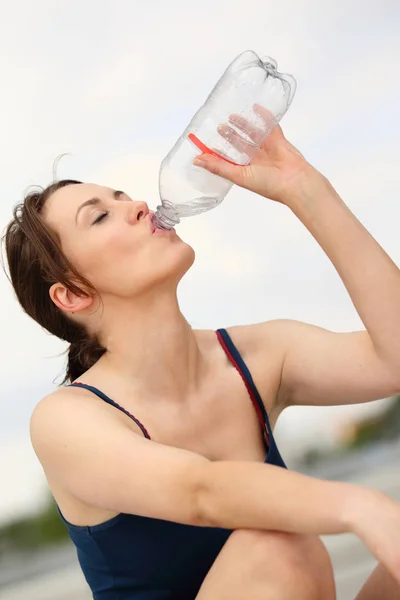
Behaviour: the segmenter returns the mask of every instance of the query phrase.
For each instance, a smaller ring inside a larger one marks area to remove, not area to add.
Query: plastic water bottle
[[[159,191],[162,204],[158,206],[153,218],[154,225],[159,228],[170,229],[180,222],[181,217],[194,216],[214,208],[220,204],[232,186],[232,183],[193,164],[195,157],[204,152],[213,154],[238,165],[248,165],[273,128],[281,119],[289,108],[296,89],[296,81],[291,75],[278,73],[276,61],[270,57],[260,58],[254,51],[246,51],[239,55],[229,66],[214,88],[204,104],[195,115],[186,129],[161,164],[159,178]],[[229,117],[234,114],[243,117],[256,133],[250,137],[240,129],[229,123]],[[218,133],[218,127],[227,123],[240,137],[240,144],[233,145],[224,137]],[[268,110],[269,119],[262,119],[254,108],[257,104]]]

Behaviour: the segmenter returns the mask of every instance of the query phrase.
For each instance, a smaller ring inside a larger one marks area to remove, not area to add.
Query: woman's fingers
[[[255,145],[259,146],[262,142],[265,136],[265,131],[253,125],[247,120],[243,117],[239,115],[234,114],[229,117],[229,122],[242,132],[246,134]]]
[[[268,131],[271,131],[278,123],[274,114],[266,108],[261,105],[256,103],[253,107],[254,112],[260,117],[265,124]]]
[[[213,174],[224,178],[240,186],[244,187],[248,176],[248,167],[233,164],[217,156],[208,153],[204,153],[194,158],[193,165],[201,167]]]
[[[283,133],[274,114],[260,104],[253,104],[253,112],[260,118],[264,125],[264,127],[259,127],[253,124],[242,116],[237,114],[232,114],[229,118],[229,123],[248,137],[250,143],[254,144],[257,148],[261,146],[267,137],[274,131],[274,138],[284,138]]]
[[[251,140],[249,141],[245,140],[237,131],[228,125],[225,124],[218,127],[218,133],[225,139],[237,150],[242,153],[245,153],[251,156],[254,154],[254,149],[259,146]]]

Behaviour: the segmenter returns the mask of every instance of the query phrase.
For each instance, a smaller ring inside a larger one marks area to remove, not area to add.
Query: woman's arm
[[[307,397],[296,391],[296,381],[302,388],[307,382],[300,376],[300,371],[308,371],[311,377],[316,378],[316,371],[321,380],[325,377],[338,388],[342,386],[348,400],[346,381],[353,387],[355,397],[359,396],[356,389],[357,385],[366,392],[370,389],[374,396],[381,397],[400,393],[400,271],[385,252],[345,205],[328,181],[316,172],[309,177],[309,184],[291,199],[289,206],[310,232],[331,260],[348,291],[355,307],[366,328],[366,332],[332,335],[304,330],[304,342],[299,344],[299,333],[293,325],[286,338],[287,344],[284,365],[284,381],[293,392],[292,397],[298,404]],[[305,369],[304,359],[311,361],[311,368]],[[308,356],[304,357],[304,351],[309,348]]]
[[[251,327],[251,334],[258,342],[259,360],[263,360],[263,337],[265,348],[272,341],[282,353],[282,396],[287,404],[339,404],[365,401],[394,395],[400,392],[400,271],[381,247],[346,206],[327,179],[311,166],[304,158],[284,137],[280,127],[276,127],[249,167],[237,167],[211,156],[201,156],[207,169],[247,188],[286,205],[304,224],[330,259],[347,289],[355,307],[367,331],[339,334],[293,321],[278,321]],[[223,133],[229,138],[228,133],[223,128]]]
[[[195,453],[156,443],[134,433],[121,416],[114,415],[113,409],[67,389],[43,399],[35,410],[31,423],[31,435],[34,448],[48,476],[76,498],[90,505],[124,513],[129,513],[193,525],[232,528],[268,529],[309,534],[330,534],[351,531],[358,534],[400,582],[400,540],[397,534],[400,528],[400,505],[377,492],[351,484],[323,481],[297,474],[274,466],[249,462],[212,462]]]

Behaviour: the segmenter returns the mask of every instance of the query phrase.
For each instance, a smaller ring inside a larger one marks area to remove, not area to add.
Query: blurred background
[[[205,0],[198,2],[144,0],[0,0],[0,229],[4,230],[14,205],[32,184],[46,185],[53,179],[53,163],[59,154],[68,153],[57,168],[57,176],[91,181],[126,191],[133,198],[146,200],[154,210],[158,202],[158,171],[160,163],[232,59],[246,48],[276,58],[279,70],[293,74],[299,83],[295,99],[282,124],[285,134],[319,170],[327,176],[350,207],[396,263],[400,264],[399,220],[400,214],[400,3],[396,0],[253,0],[248,4],[234,0]],[[235,188],[218,209],[179,224],[179,234],[195,247],[198,259],[180,287],[181,308],[194,328],[214,328],[278,318],[298,319],[337,331],[358,330],[362,325],[335,270],[311,236],[286,208]],[[5,275],[0,275],[0,358],[1,413],[0,424],[0,599],[61,600],[90,598],[76,559],[48,492],[46,482],[29,442],[29,418],[36,403],[60,383],[65,363],[65,345],[45,332],[21,312]],[[277,426],[277,438],[290,468],[328,478],[355,481],[376,487],[400,500],[400,398],[392,398],[361,406],[288,409]],[[351,600],[376,563],[368,553],[351,535],[325,539],[332,557],[340,600]]]

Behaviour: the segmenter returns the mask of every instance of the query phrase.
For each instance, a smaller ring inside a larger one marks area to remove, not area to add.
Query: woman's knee
[[[333,600],[335,596],[335,587],[330,559],[325,547],[317,537],[280,532],[253,530],[236,530],[230,537],[231,543],[240,546],[253,577],[264,578],[267,584],[283,588],[287,594],[293,592],[297,598]]]

